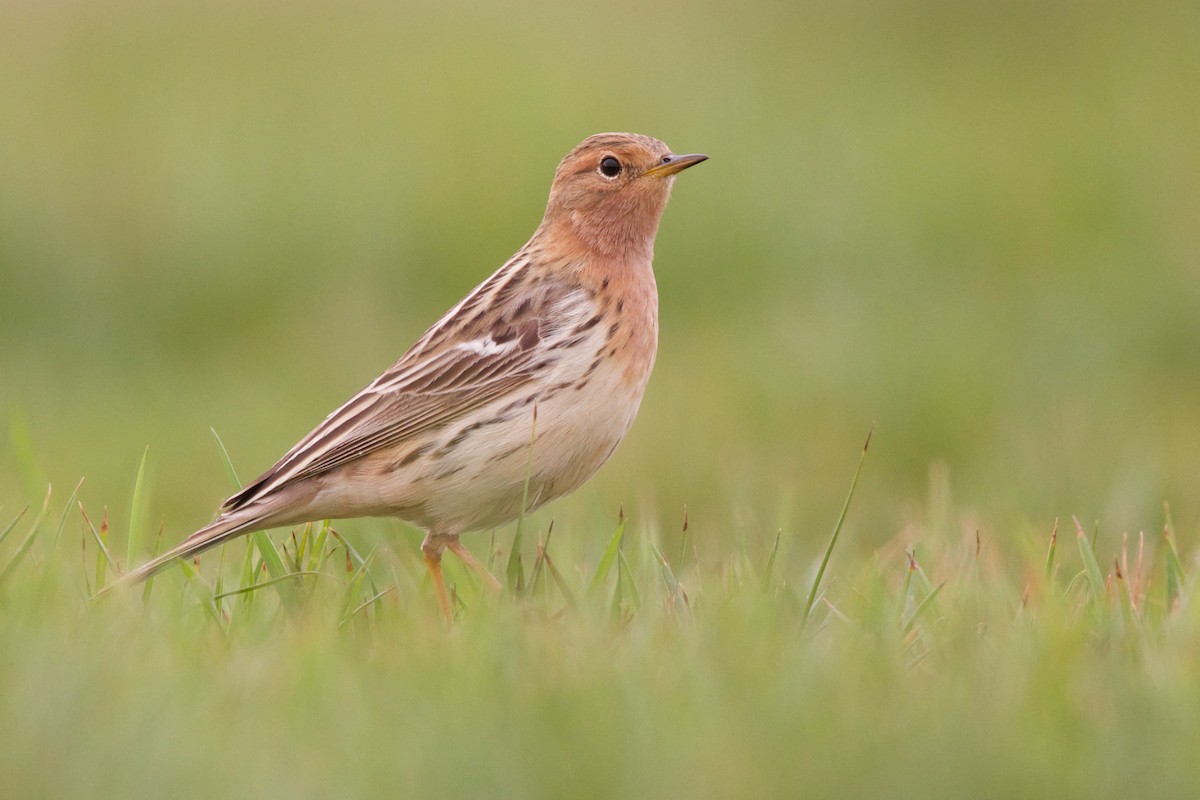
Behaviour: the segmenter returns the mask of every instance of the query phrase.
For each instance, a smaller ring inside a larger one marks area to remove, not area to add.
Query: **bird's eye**
[[[600,160],[599,170],[603,176],[610,178],[614,178],[620,173],[622,166],[619,160],[612,156],[607,156]]]

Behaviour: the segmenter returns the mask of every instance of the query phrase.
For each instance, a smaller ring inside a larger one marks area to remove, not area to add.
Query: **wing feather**
[[[541,365],[539,347],[524,347],[519,340],[512,340],[511,346],[496,348],[457,346],[410,366],[402,361],[334,412],[287,453],[272,468],[225,502],[223,510],[234,510],[290,482],[316,476],[382,448],[393,446],[511,393],[530,382]]]

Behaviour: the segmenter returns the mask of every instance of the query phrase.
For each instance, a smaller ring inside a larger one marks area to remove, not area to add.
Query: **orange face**
[[[675,174],[708,158],[701,154],[675,155],[662,141],[642,135],[622,133],[604,133],[587,138],[564,158],[557,169],[547,208],[546,222],[566,222],[585,243],[602,252],[632,248],[652,240],[669,196]]]

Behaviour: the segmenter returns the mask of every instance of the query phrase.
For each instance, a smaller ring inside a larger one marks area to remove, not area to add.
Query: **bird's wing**
[[[547,363],[537,319],[528,319],[520,329],[511,329],[504,335],[486,335],[410,359],[408,355],[329,416],[260,477],[224,503],[222,511],[235,510],[289,483],[318,475],[377,450],[404,442],[517,390],[533,381]]]

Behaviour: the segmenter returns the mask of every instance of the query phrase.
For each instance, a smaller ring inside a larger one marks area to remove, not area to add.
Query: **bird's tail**
[[[122,576],[116,585],[137,583],[145,580],[167,567],[177,559],[187,559],[238,535],[263,527],[262,517],[235,514],[224,515],[209,525],[196,531],[172,549]]]

